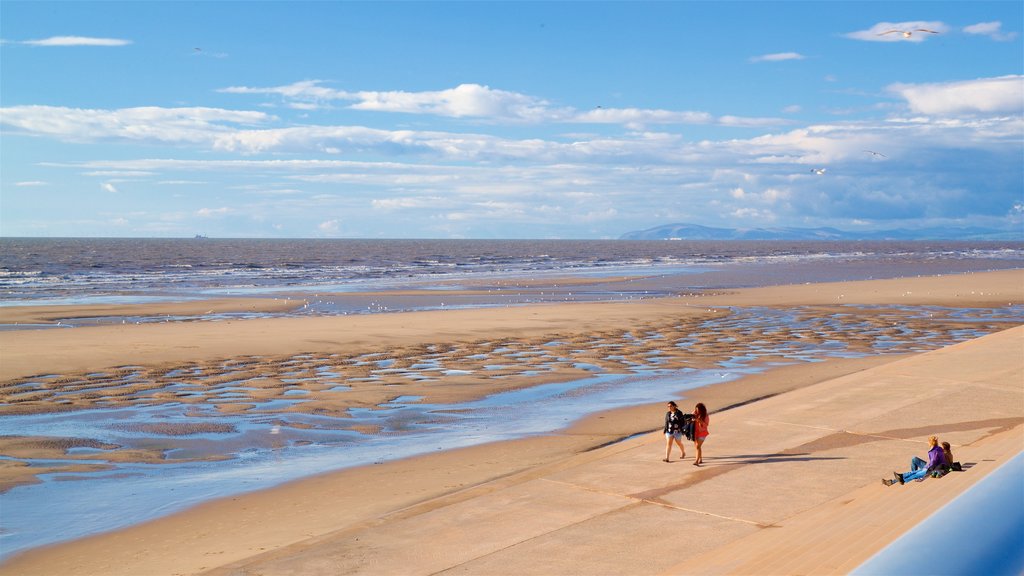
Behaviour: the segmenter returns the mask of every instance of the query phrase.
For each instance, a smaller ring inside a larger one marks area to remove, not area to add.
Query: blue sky
[[[1024,231],[1024,2],[992,2],[59,2],[4,0],[0,5],[0,222],[2,236],[128,236],[447,238],[613,238],[632,230],[679,222],[728,227],[831,226],[850,231],[964,225]]]

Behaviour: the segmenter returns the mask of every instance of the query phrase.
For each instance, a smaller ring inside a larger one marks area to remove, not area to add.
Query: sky
[[[975,226],[1024,233],[1024,2],[795,2],[493,2],[60,2],[5,0],[0,5],[0,236],[340,238],[616,238],[627,232],[678,222],[721,227],[831,227],[852,231]]]

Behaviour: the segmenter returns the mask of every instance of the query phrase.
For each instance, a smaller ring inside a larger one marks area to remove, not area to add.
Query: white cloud
[[[101,184],[102,189],[109,193],[119,193],[118,189],[110,182],[106,182]]]
[[[916,157],[926,150],[963,149],[1005,151],[1017,146],[1024,131],[1024,120],[1018,115],[972,119],[937,119],[921,118],[903,119],[895,118],[885,123],[857,122],[818,124],[785,132],[769,134],[745,140],[734,140],[715,143],[713,148],[708,150],[704,161],[758,164],[781,166],[785,165],[826,167],[835,162],[873,162],[882,163],[894,161],[909,154]],[[877,151],[888,157],[883,160],[871,154],[867,150]]]
[[[910,21],[897,23],[885,22],[880,22],[868,29],[844,34],[848,38],[865,41],[880,42],[921,42],[930,37],[936,35],[925,31],[929,30],[939,34],[948,32],[949,26],[939,21]]]
[[[736,123],[734,115],[717,119],[707,112],[652,109],[598,107],[590,110],[580,110],[569,106],[557,107],[542,98],[470,83],[446,90],[413,92],[399,91],[344,91],[323,87],[320,80],[308,80],[287,85],[264,88],[237,86],[218,89],[221,93],[278,95],[289,100],[288,107],[307,110],[321,108],[327,101],[351,101],[349,108],[366,111],[432,115],[457,118],[475,118],[493,121],[541,123],[546,122],[569,123],[620,124],[636,129],[651,124],[709,124],[717,122],[729,126],[771,125],[781,123],[776,119],[751,119]]]
[[[57,36],[49,38],[34,40],[27,40],[19,43],[34,46],[57,47],[84,46],[89,46],[112,47],[130,45],[133,41],[121,39],[88,37],[78,36]]]
[[[902,118],[819,124],[747,138],[694,140],[672,130],[567,134],[518,139],[485,134],[406,130],[382,130],[356,126],[295,126],[248,130],[217,121],[199,141],[206,146],[246,153],[321,153],[324,147],[337,147],[355,159],[299,159],[285,155],[248,159],[147,159],[38,164],[42,167],[110,175],[146,172],[155,181],[228,178],[237,189],[247,185],[245,201],[272,215],[292,214],[305,207],[321,215],[299,233],[327,236],[367,234],[378,222],[391,221],[413,234],[450,224],[452,234],[528,234],[556,220],[570,230],[576,223],[614,221],[624,226],[664,214],[692,214],[694,218],[723,218],[733,212],[759,222],[780,221],[813,211],[822,217],[867,218],[914,217],[909,208],[922,197],[938,198],[943,186],[936,178],[948,178],[957,168],[919,170],[925,159],[955,157],[1002,158],[1018,149],[1024,125],[1020,114],[972,118],[936,117],[917,111]],[[809,177],[807,166],[828,167],[828,181]],[[877,189],[886,193],[880,203],[861,202]],[[202,215],[211,219],[228,214],[211,205]],[[889,157],[880,161],[863,150],[877,150]],[[892,178],[893,172],[911,173],[916,177]],[[938,200],[943,211],[949,212],[950,201]],[[298,180],[302,194],[290,193]],[[1011,203],[1002,203],[998,208],[1003,214]],[[871,181],[872,174],[886,174]]]
[[[13,184],[18,187],[34,187],[45,186],[49,184],[43,181],[21,181]]]
[[[239,94],[260,94],[277,95],[292,99],[312,101],[347,100],[358,99],[353,93],[342,91],[320,86],[321,80],[306,80],[283,86],[258,88],[241,86],[237,86],[218,89],[217,92]]]
[[[708,124],[714,122],[714,117],[710,114],[705,112],[675,111],[652,109],[620,108],[600,108],[589,111],[578,113],[571,116],[571,121],[584,123],[629,124]]]
[[[462,84],[454,88],[438,91],[414,92],[393,91],[379,92],[357,92],[359,101],[352,105],[353,109],[438,115],[452,117],[477,117],[532,121],[549,120],[569,112],[551,108],[546,101],[528,95],[496,89],[477,84]]]
[[[792,123],[788,120],[777,118],[764,118],[744,117],[725,115],[718,118],[718,124],[723,126],[738,127],[759,127],[778,126]]]
[[[790,191],[776,188],[768,188],[759,196],[764,203],[772,204],[789,199],[790,195]]]
[[[790,105],[783,108],[782,111],[785,113],[798,113],[802,111],[802,106],[798,105]]]
[[[773,62],[793,60],[801,60],[806,57],[796,52],[784,52],[782,53],[774,53],[757,56],[750,58],[750,62]]]
[[[393,210],[441,206],[445,201],[442,197],[431,196],[429,197],[411,197],[389,198],[374,199],[370,202],[373,208],[383,210]]]
[[[161,179],[188,179],[194,171],[238,172],[273,171],[312,182],[363,183],[395,187],[459,186],[461,179],[473,174],[495,174],[494,166],[456,166],[438,164],[464,161],[515,162],[507,168],[522,171],[524,166],[579,164],[579,169],[557,170],[537,178],[546,185],[582,187],[634,175],[638,167],[689,166],[757,163],[767,165],[794,164],[824,166],[829,162],[848,159],[871,161],[862,150],[877,150],[892,158],[900,152],[920,147],[924,141],[934,147],[950,146],[995,149],[1020,140],[1022,130],[1020,114],[972,119],[936,118],[891,118],[886,122],[855,122],[819,125],[747,139],[692,142],[677,133],[642,132],[613,136],[577,135],[578,140],[532,138],[518,141],[484,134],[399,130],[391,131],[352,126],[314,126],[230,131],[222,125],[213,126],[198,140],[215,149],[245,153],[321,151],[325,146],[342,148],[355,157],[366,154],[410,160],[405,162],[334,160],[147,160],[62,164],[81,169],[159,172]],[[502,174],[498,190],[520,180],[519,173]],[[912,90],[906,93],[927,110],[928,99]],[[986,99],[971,100],[970,106],[981,106]],[[659,173],[645,168],[645,174],[660,178]],[[606,172],[625,169],[623,175]]]
[[[975,35],[982,35],[987,36],[997,41],[1009,41],[1017,37],[1017,32],[1002,32],[1001,28],[1003,24],[999,21],[993,21],[974,24],[963,28],[964,33]]]
[[[113,170],[100,170],[98,171],[94,171],[84,172],[83,175],[96,177],[119,178],[137,178],[151,176],[155,173],[148,171]]]
[[[1015,202],[1008,212],[1007,217],[1010,222],[1014,224],[1024,224],[1024,202]]]
[[[911,110],[917,113],[939,115],[974,114],[1024,114],[1024,76],[1018,75],[945,83],[915,84],[894,84],[888,87],[889,91],[896,93],[905,98]]]
[[[171,159],[135,159],[133,160],[98,160],[74,163],[42,162],[40,166],[92,169],[162,171],[174,170],[187,172],[200,171],[218,171],[222,172],[264,170],[288,172],[314,170],[329,170],[376,169],[381,170],[406,169],[431,169],[429,165],[380,161],[376,162],[343,160],[320,160],[312,159],[290,160],[269,159],[257,160],[242,159],[238,160],[193,160]]]
[[[341,221],[338,219],[332,219],[320,223],[317,227],[320,232],[326,234],[336,234],[340,229]]]
[[[196,215],[200,217],[207,218],[219,216],[223,216],[231,213],[233,210],[227,207],[209,208],[204,207],[196,211]]]
[[[748,221],[771,222],[776,219],[776,215],[772,211],[745,207],[733,210],[728,216],[732,219],[737,219],[743,221]]]
[[[469,117],[497,119],[516,121],[539,121],[568,116],[571,112],[569,108],[559,109],[553,108],[544,100],[524,94],[491,88],[484,85],[469,83],[445,90],[412,92],[400,91],[352,91],[337,90],[322,86],[320,80],[307,80],[288,85],[265,88],[237,86],[220,89],[218,92],[240,94],[264,94],[277,95],[299,102],[290,106],[313,110],[318,103],[341,100],[354,102],[348,107],[359,110],[415,114],[429,114],[454,118]]]
[[[180,108],[143,107],[108,110],[31,105],[0,108],[0,123],[29,134],[54,137],[63,140],[86,142],[110,139],[172,143],[210,143],[218,134],[238,130],[234,125],[252,125],[268,121],[274,118],[261,112],[239,111],[202,107]]]

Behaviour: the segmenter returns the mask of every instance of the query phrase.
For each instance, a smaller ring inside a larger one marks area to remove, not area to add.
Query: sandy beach
[[[699,400],[710,407],[713,420],[705,467],[692,467],[692,443],[685,461],[665,464],[660,425],[664,400],[590,415],[557,432],[331,472],[265,490],[208,502],[154,521],[16,555],[0,567],[2,574],[215,574],[468,573],[477,574],[844,573],[924,518],[932,502],[899,497],[898,491],[954,497],[1024,445],[1024,359],[1019,325],[985,317],[984,310],[1024,303],[1024,271],[1010,271],[730,290],[630,302],[562,304],[354,316],[156,323],[0,333],[0,415],[185,403],[214,407],[227,415],[247,412],[300,391],[304,401],[281,409],[283,425],[291,415],[330,415],[342,420],[354,409],[375,409],[401,396],[435,404],[456,404],[501,392],[606,373],[625,373],[655,357],[663,370],[706,369],[741,355],[764,372],[676,394],[686,409]],[[885,489],[877,479],[905,466],[933,432],[952,442],[962,461],[975,463],[967,472],[918,485]],[[0,443],[3,489],[34,481],[41,470],[19,465],[17,458],[76,457],[67,450],[89,445],[85,438],[4,437]],[[209,301],[166,305],[20,311],[19,321],[49,322],[91,314],[135,316],[212,310]],[[797,363],[780,352],[794,342],[842,343],[851,356]],[[163,450],[100,445],[113,461],[160,461]],[[700,535],[667,555],[663,526],[691,522]],[[863,541],[841,546],[838,538],[808,536],[845,525],[866,532]],[[224,310],[294,306],[291,301],[216,302]],[[195,384],[187,393],[166,387],[168,376],[188,370]],[[243,379],[248,390],[227,400],[221,388]],[[752,319],[783,313],[767,333]],[[150,429],[171,439],[190,430]],[[956,345],[966,328],[983,336]],[[966,318],[952,313],[963,308],[981,311]],[[313,378],[329,362],[331,378]],[[376,433],[353,422],[352,432]],[[895,343],[879,354],[879,339]],[[807,565],[784,563],[802,557]]]

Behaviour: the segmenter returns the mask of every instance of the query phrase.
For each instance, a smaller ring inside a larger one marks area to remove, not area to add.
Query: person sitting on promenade
[[[945,467],[943,470],[943,474],[953,471],[963,471],[962,467],[960,463],[955,461],[954,457],[951,451],[950,443],[945,441],[941,443],[945,460]]]
[[[911,459],[911,471],[903,473],[893,472],[894,480],[883,479],[883,484],[888,486],[898,482],[900,484],[913,480],[922,480],[935,471],[943,471],[947,465],[944,452],[940,446],[936,436],[929,437],[929,444],[930,448],[928,452],[929,459],[927,462],[916,456]]]
[[[668,411],[665,416],[665,421],[663,429],[666,439],[666,455],[663,461],[669,463],[673,440],[679,448],[681,453],[680,459],[685,458],[685,448],[682,442],[682,438],[687,416],[678,409],[677,404],[673,401],[668,401]]]

